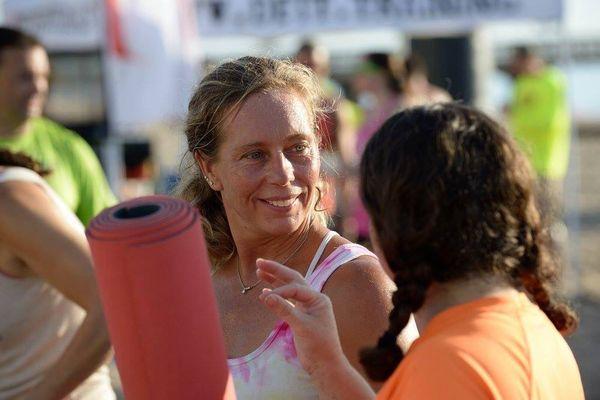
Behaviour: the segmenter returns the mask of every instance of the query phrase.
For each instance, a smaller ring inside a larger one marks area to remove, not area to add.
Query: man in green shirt
[[[561,180],[565,177],[568,165],[570,133],[570,118],[566,90],[566,80],[563,74],[557,69],[547,65],[530,51],[524,48],[519,48],[516,52],[512,66],[516,76],[515,81],[513,100],[511,108],[511,123],[515,137],[529,155],[536,171],[541,178]]]
[[[43,117],[42,112],[47,98],[50,67],[47,53],[39,41],[33,37],[11,28],[0,27],[0,148],[6,148],[12,151],[25,153],[53,171],[46,179],[50,185],[62,198],[85,225],[104,208],[113,204],[117,201],[109,188],[105,175],[97,158],[90,146],[77,134]]]
[[[544,61],[527,48],[517,48],[514,54],[511,66],[511,72],[515,77],[513,97],[509,112],[509,120],[512,132],[517,142],[528,156],[537,175],[536,188],[537,202],[544,225],[548,228],[555,247],[555,253],[566,267],[565,284],[566,290],[570,290],[572,273],[567,260],[568,230],[563,220],[564,207],[563,194],[563,184],[567,171],[569,160],[570,134],[571,122],[566,90],[566,79],[559,69],[546,65]]]
[[[512,131],[517,141],[529,157],[538,177],[538,195],[542,211],[551,224],[560,216],[562,205],[562,188],[569,161],[570,127],[571,123],[566,90],[566,77],[557,69],[547,65],[537,56],[527,48],[518,48],[515,52],[511,66],[515,79],[513,98],[509,114]]]

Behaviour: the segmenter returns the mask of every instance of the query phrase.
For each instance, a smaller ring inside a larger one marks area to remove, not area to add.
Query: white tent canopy
[[[212,36],[239,35],[270,36],[289,33],[304,34],[334,30],[365,29],[388,27],[396,28],[406,32],[433,30],[437,31],[460,30],[468,30],[483,22],[491,21],[529,19],[544,20],[557,20],[563,18],[563,0],[366,0],[197,0],[198,17],[200,34],[205,37]]]
[[[482,23],[492,21],[533,19],[538,20],[560,20],[563,16],[563,0],[193,0],[200,37],[221,37],[231,35],[272,36],[287,33],[305,34],[329,31],[354,29],[359,30],[390,27],[407,32],[423,31],[468,30]],[[110,0],[3,0],[4,23],[17,25],[39,36],[50,49],[62,50],[93,49],[105,46],[105,6]],[[153,1],[117,0],[113,3],[127,8],[136,3],[144,14],[152,13],[152,9],[180,3],[174,0]]]

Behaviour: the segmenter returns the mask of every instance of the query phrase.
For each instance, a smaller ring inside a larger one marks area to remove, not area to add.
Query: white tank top
[[[85,316],[85,311],[38,277],[16,278],[0,272],[0,399],[9,399],[22,393],[39,382],[46,370],[55,363],[67,347]],[[7,181],[24,181],[34,183],[42,187],[63,216],[65,222],[84,234],[84,227],[73,213],[39,175],[29,169],[18,167],[0,168],[0,184]],[[107,367],[103,366],[78,387],[67,399],[80,400],[114,400],[115,395],[112,389]]]
[[[318,394],[309,376],[302,367],[297,356],[292,331],[285,322],[279,321],[263,343],[256,350],[245,356],[227,360],[233,377],[238,400],[257,400],[284,399],[288,400],[317,399]],[[345,244],[336,249],[317,267],[317,263],[330,240],[337,232],[330,231],[325,237],[313,258],[305,277],[310,287],[321,292],[324,285],[332,274],[342,265],[359,257],[365,255],[376,257],[373,253],[358,244]]]

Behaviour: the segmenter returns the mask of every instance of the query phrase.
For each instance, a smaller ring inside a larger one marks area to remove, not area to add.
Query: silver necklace
[[[237,263],[237,272],[239,280],[241,287],[241,294],[245,294],[254,288],[261,283],[261,279],[259,279],[255,282],[249,285],[246,285],[243,280],[241,274],[240,262],[240,258],[238,254]],[[286,264],[293,256],[297,254],[297,253],[307,240],[310,232],[309,230],[302,241],[299,244],[285,259],[280,262],[282,264]]]

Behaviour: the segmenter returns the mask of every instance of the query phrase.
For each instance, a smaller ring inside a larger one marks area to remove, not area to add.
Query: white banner
[[[148,129],[157,124],[181,120],[185,115],[190,93],[199,77],[199,54],[197,40],[196,22],[193,13],[193,4],[188,0],[120,0],[111,2],[113,9],[108,12],[115,20],[108,23],[115,32],[108,32],[114,41],[122,43],[116,48],[109,46],[105,59],[106,86],[110,128],[113,133],[125,135]]]
[[[563,0],[557,0],[196,0],[200,35],[205,36],[245,35],[268,36],[289,33],[305,34],[331,30],[358,29],[393,27],[403,31],[421,31],[429,29],[439,31],[459,29],[466,30],[486,21],[527,19],[546,20],[557,20],[563,17]]]
[[[3,24],[18,27],[38,37],[49,50],[56,51],[89,50],[97,50],[103,46],[105,29],[103,15],[103,0],[4,0],[4,17]]]
[[[557,20],[563,18],[563,0],[194,0],[200,36],[221,36],[243,34],[258,36],[269,36],[287,33],[308,34],[322,31],[392,27],[406,32],[431,30],[438,31],[459,29],[466,30],[486,21],[527,19],[546,20]],[[96,49],[103,45],[105,28],[103,16],[104,0],[4,0],[4,23],[21,27],[41,38],[51,50],[80,50]],[[151,8],[151,0],[146,8]],[[180,0],[169,0],[176,3]]]

